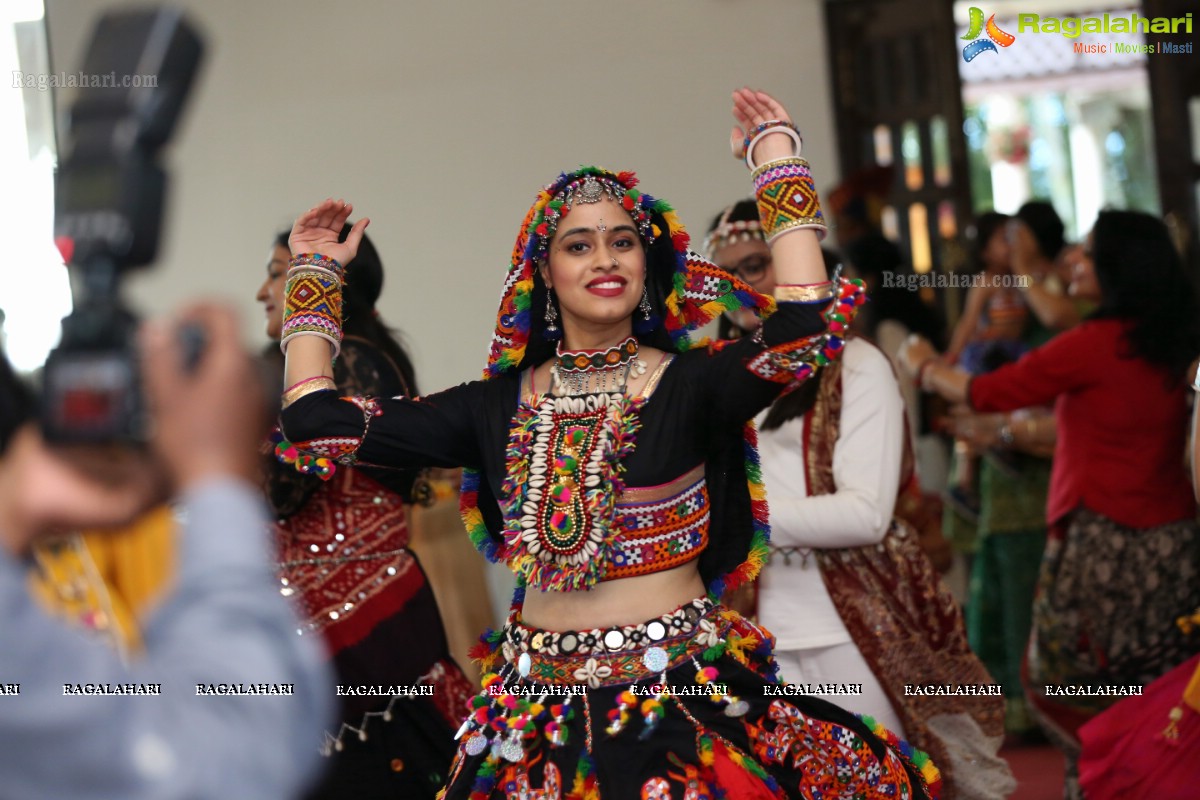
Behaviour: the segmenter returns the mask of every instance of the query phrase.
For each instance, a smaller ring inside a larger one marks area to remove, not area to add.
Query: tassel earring
[[[558,314],[554,301],[552,290],[547,290],[546,305],[544,318],[546,323],[544,331],[545,338],[549,340],[556,340],[561,338],[561,329],[557,326]]]

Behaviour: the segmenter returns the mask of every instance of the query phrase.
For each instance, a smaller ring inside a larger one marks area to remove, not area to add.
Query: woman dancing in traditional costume
[[[297,466],[320,473],[339,463],[469,467],[462,498],[467,529],[486,556],[509,563],[520,585],[508,623],[485,635],[480,655],[489,672],[464,724],[446,798],[624,798],[929,797],[939,781],[933,764],[882,728],[872,731],[852,714],[814,697],[792,696],[775,684],[770,635],[713,601],[757,572],[766,551],[766,510],[749,419],[841,351],[840,334],[863,295],[859,284],[827,281],[818,242],[824,226],[809,168],[798,153],[801,140],[784,109],[766,93],[735,91],[733,143],[751,166],[780,285],[773,302],[688,250],[689,238],[669,205],[637,190],[635,175],[587,167],[562,175],[538,195],[517,235],[484,379],[420,399],[339,398],[329,376],[339,337],[342,264],[350,259],[368,221],[360,219],[344,245],[336,237],[352,208],[327,200],[295,223],[285,322],[288,390],[282,417],[285,433],[304,453]],[[720,346],[693,348],[688,334],[725,310],[750,306],[767,317],[758,335]]]
[[[274,516],[281,593],[298,601],[305,624],[296,633],[323,637],[340,686],[338,726],[326,733],[323,752],[332,761],[321,783],[306,796],[307,800],[370,800],[374,798],[432,798],[444,782],[454,751],[448,742],[474,687],[452,659],[433,589],[410,542],[409,511],[420,492],[417,470],[345,469],[328,481],[302,474],[271,458],[265,484]],[[355,274],[343,293],[344,336],[333,378],[340,394],[380,395],[415,394],[415,373],[406,352],[375,308],[383,287],[384,267],[374,244],[364,235],[349,269]],[[278,340],[282,335],[288,233],[276,236],[267,266],[267,277],[256,295],[266,311],[268,337]],[[420,695],[415,686],[428,686],[433,696]]]

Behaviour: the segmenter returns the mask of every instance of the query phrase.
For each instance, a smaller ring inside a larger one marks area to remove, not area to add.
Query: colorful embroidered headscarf
[[[614,173],[591,165],[564,174],[540,191],[523,220],[513,248],[483,378],[488,379],[523,370],[553,357],[554,343],[543,337],[545,308],[548,294],[537,265],[544,258],[558,225],[576,199],[589,202],[600,193],[620,203],[632,217],[646,247],[647,291],[653,311],[648,325],[635,325],[635,336],[644,344],[681,353],[695,346],[690,335],[728,310],[748,308],[765,317],[775,310],[774,298],[765,296],[689,249],[690,237],[669,203],[637,190],[637,177],[631,172]],[[736,429],[715,445],[707,466],[714,532],[698,566],[713,598],[755,576],[766,558],[768,533],[766,505],[753,427],[749,422],[744,430]],[[476,547],[493,562],[507,559],[496,499],[478,471],[464,470],[461,505],[464,523]]]
[[[484,375],[486,379],[543,361],[553,353],[553,346],[545,343],[542,334],[547,291],[537,271],[560,220],[568,211],[572,198],[587,185],[620,202],[642,232],[647,254],[647,289],[654,311],[649,330],[636,331],[641,342],[682,353],[693,345],[689,335],[726,311],[747,306],[766,316],[774,310],[774,299],[760,294],[689,249],[690,238],[670,204],[638,190],[636,174],[627,171],[615,173],[597,167],[587,166],[561,176],[541,190],[524,218],[512,252]]]

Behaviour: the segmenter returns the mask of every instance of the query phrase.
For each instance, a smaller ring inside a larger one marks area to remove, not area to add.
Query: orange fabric
[[[135,652],[141,649],[140,622],[159,598],[165,594],[175,573],[175,525],[171,508],[162,506],[147,513],[125,529],[114,531],[96,531],[76,534],[37,544],[34,553],[39,569],[30,579],[30,591],[42,602],[49,612],[113,637],[117,648]]]

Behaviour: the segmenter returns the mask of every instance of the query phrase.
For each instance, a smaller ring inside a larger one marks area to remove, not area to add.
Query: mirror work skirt
[[[488,673],[458,734],[458,747],[442,797],[454,800],[552,800],[624,798],[699,800],[834,797],[898,800],[936,798],[942,786],[938,772],[925,754],[915,750],[867,717],[861,718],[820,698],[794,693],[775,679],[771,636],[736,613],[702,597],[643,624],[601,630],[552,632],[524,626],[515,610],[505,627],[487,637],[478,655]]]

